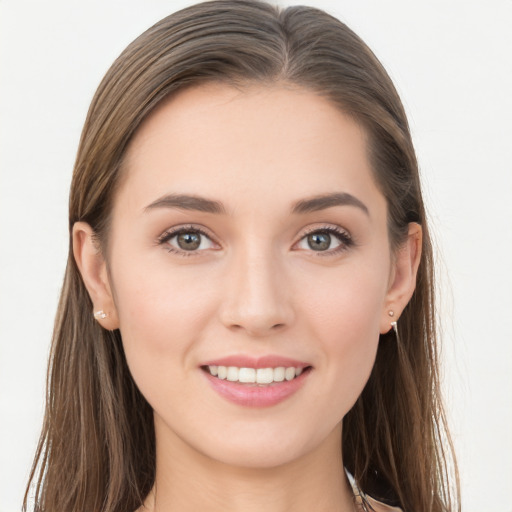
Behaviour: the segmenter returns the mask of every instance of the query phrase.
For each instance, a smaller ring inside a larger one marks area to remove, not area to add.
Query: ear
[[[393,266],[388,291],[386,295],[385,306],[382,313],[380,334],[388,332],[391,328],[391,322],[398,320],[403,310],[411,298],[416,286],[416,277],[421,257],[422,239],[422,230],[420,225],[416,223],[410,223],[409,226],[407,239],[398,249],[394,257]]]
[[[94,315],[96,319],[104,329],[112,330],[117,329],[119,325],[118,317],[114,302],[108,274],[106,262],[100,250],[92,229],[89,224],[82,222],[76,222],[73,226],[72,234],[73,242],[73,251],[75,260],[93,304],[94,311],[90,313],[92,315],[97,312],[103,312],[103,314]]]

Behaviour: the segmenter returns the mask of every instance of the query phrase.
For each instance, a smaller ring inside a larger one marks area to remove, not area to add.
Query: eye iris
[[[200,245],[201,241],[201,235],[198,233],[189,232],[185,233],[179,234],[177,238],[177,242],[180,248],[184,250],[193,250],[197,249]]]
[[[308,236],[307,240],[310,248],[316,251],[321,251],[326,250],[330,247],[331,241],[331,236],[327,233],[314,233],[309,235]]]

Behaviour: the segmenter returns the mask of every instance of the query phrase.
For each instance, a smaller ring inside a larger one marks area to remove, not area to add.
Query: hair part
[[[343,421],[343,460],[365,492],[388,503],[423,512],[443,512],[458,506],[458,484],[455,461],[441,400],[435,315],[433,259],[415,154],[403,106],[387,72],[364,42],[339,20],[315,8],[298,6],[281,9],[256,0],[215,0],[188,7],[160,21],[131,43],[107,72],[91,104],[80,141],[71,188],[69,207],[69,233],[77,221],[87,222],[94,230],[103,253],[108,254],[108,234],[113,202],[123,174],[123,161],[128,147],[142,122],[167,98],[182,89],[215,81],[242,88],[247,84],[273,85],[283,83],[304,88],[323,96],[363,126],[368,137],[368,153],[376,182],[387,201],[389,236],[394,249],[406,238],[410,221],[420,223],[423,231],[422,254],[415,293],[400,318],[400,344],[390,334],[382,335],[373,372],[363,392]],[[103,330],[89,313],[93,307],[75,263],[70,239],[68,263],[56,320],[49,364],[44,425],[24,501],[26,511],[31,483],[35,484],[35,511],[64,510],[68,512],[125,512],[140,507],[155,479],[155,443],[152,410],[132,380],[124,355],[120,333]]]

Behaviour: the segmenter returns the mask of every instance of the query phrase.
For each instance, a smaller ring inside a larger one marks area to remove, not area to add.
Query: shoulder
[[[352,487],[358,512],[403,512],[401,508],[385,504],[379,501],[364,493],[359,487],[351,474],[346,470],[347,476]]]
[[[364,501],[359,497],[356,498],[356,500],[362,500],[360,501],[356,501],[362,512],[370,511],[377,512],[402,512],[402,509],[397,507],[391,506],[378,501],[367,495],[365,497],[367,504],[369,504],[371,508],[367,506],[365,507]]]

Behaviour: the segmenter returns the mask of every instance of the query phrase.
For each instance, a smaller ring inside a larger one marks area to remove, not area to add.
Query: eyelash
[[[315,256],[322,257],[335,256],[347,250],[355,245],[353,238],[347,231],[338,227],[330,226],[325,226],[320,228],[312,228],[305,233],[300,239],[298,243],[310,235],[317,233],[322,234],[326,233],[337,238],[340,244],[337,248],[324,251],[318,251],[310,250]]]
[[[212,236],[207,232],[203,229],[197,226],[191,225],[186,226],[182,226],[178,228],[169,230],[163,233],[157,240],[158,245],[163,245],[167,244],[166,250],[171,253],[174,253],[180,256],[188,257],[191,256],[197,256],[202,251],[190,251],[180,250],[166,243],[171,239],[184,233],[188,233],[192,232],[197,233],[208,238],[208,239],[212,240]]]
[[[320,257],[335,256],[355,245],[354,241],[349,233],[341,228],[330,226],[325,226],[320,228],[313,228],[305,232],[295,245],[310,235],[317,233],[333,235],[337,238],[340,243],[338,247],[333,250],[319,251],[310,250],[311,252]],[[186,257],[199,255],[201,251],[190,251],[180,250],[168,244],[169,240],[184,233],[194,232],[206,237],[213,241],[210,234],[200,227],[192,225],[188,225],[166,231],[162,235],[158,237],[157,241],[158,245],[163,245],[167,244],[166,250],[171,253]]]

